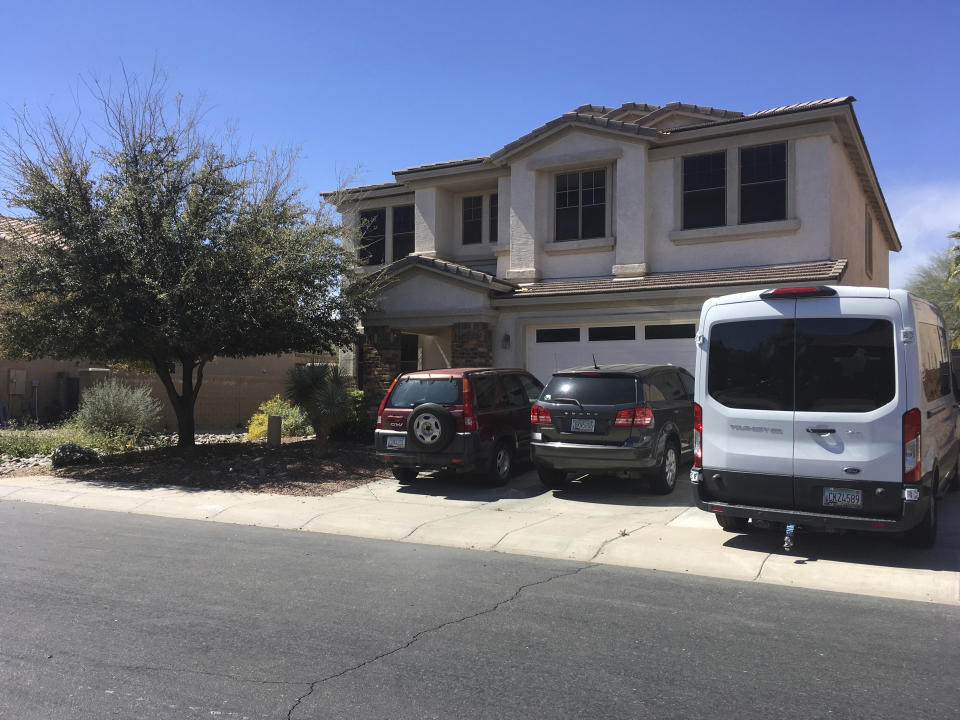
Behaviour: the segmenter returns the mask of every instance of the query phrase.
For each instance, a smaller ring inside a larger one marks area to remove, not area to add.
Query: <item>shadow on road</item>
[[[939,536],[937,546],[929,550],[922,550],[906,546],[897,534],[850,531],[839,533],[809,532],[800,531],[795,537],[796,543],[792,553],[783,553],[783,527],[775,525],[768,529],[751,528],[748,533],[733,535],[723,543],[728,547],[794,557],[796,565],[827,561],[910,569],[944,571],[960,571],[960,496],[954,494],[941,501]]]

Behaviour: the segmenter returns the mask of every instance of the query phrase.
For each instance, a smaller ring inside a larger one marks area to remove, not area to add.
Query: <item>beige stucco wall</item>
[[[841,144],[837,142],[830,147],[830,210],[831,246],[834,257],[846,257],[850,261],[844,280],[845,284],[884,287],[889,287],[889,253],[875,218],[871,213],[873,221],[873,273],[868,275],[866,265],[866,231],[865,227],[867,202],[860,183]]]

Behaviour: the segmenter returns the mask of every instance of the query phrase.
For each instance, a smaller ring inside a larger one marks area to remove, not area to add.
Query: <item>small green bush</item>
[[[78,412],[71,420],[70,424],[86,432],[100,436],[101,442],[115,449],[141,444],[158,430],[160,425],[161,407],[147,387],[134,387],[112,378],[86,389],[83,394]]]
[[[57,446],[70,442],[83,445],[93,444],[90,435],[77,427],[66,425],[52,428],[42,428],[32,427],[24,429],[8,429],[0,430],[0,453],[18,457],[31,457],[39,455],[50,455]]]
[[[248,440],[254,441],[266,438],[268,417],[272,415],[281,417],[281,433],[283,437],[306,436],[313,432],[308,418],[299,408],[295,407],[281,396],[277,395],[259,405],[257,412],[248,420],[247,433]]]
[[[99,462],[99,456],[96,451],[90,448],[84,447],[71,442],[67,442],[56,447],[51,454],[52,467],[56,468]]]
[[[360,390],[349,391],[350,410],[348,418],[331,428],[330,437],[334,439],[368,443],[373,442],[376,420],[368,414],[366,406],[364,392]]]

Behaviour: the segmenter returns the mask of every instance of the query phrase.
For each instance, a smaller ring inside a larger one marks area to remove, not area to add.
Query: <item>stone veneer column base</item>
[[[463,322],[452,325],[451,362],[454,367],[488,367],[493,365],[492,328],[487,322]]]
[[[363,371],[363,379],[364,401],[368,408],[372,408],[374,413],[393,380],[400,371],[400,332],[387,326],[371,326],[364,328],[364,339],[360,361]]]

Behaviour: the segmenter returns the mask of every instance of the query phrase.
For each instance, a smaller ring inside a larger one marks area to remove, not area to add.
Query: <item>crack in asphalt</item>
[[[453,620],[447,621],[433,627],[417,632],[405,643],[341,671],[321,678],[310,683],[309,690],[294,702],[287,714],[287,720],[292,720],[293,713],[302,702],[315,692],[317,687],[329,681],[336,679],[367,666],[410,647],[425,635],[437,632],[449,626],[461,623],[493,612],[517,599],[524,590],[578,574],[583,571],[600,566],[594,562],[570,571],[551,576],[542,580],[521,585],[511,596],[498,602],[492,606]]]

